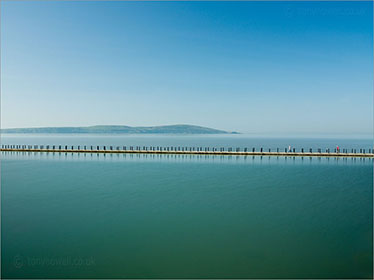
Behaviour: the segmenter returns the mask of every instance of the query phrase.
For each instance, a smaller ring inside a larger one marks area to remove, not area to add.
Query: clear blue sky
[[[1,102],[1,127],[81,126],[101,124],[112,124],[138,126],[173,124],[192,124],[251,133],[317,133],[370,134],[373,129],[373,2],[367,2],[137,2],[27,2],[1,1],[1,79],[2,83]]]

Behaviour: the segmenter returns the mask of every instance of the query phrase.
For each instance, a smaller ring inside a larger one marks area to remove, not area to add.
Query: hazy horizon
[[[246,132],[229,130],[225,130],[220,128],[214,127],[206,127],[208,128],[226,131],[227,132],[234,132],[238,134],[217,134],[223,136],[232,135],[236,136],[240,135],[245,136],[259,137],[282,138],[288,138],[286,137],[295,138],[306,138],[304,137],[313,138],[337,138],[354,139],[358,138],[369,139],[373,139],[373,133],[357,133],[353,134],[349,133],[330,133],[308,132],[290,132],[286,133],[266,132],[259,133],[257,132]],[[1,132],[2,135],[8,134],[12,135],[21,134],[26,134],[21,132],[15,133]],[[91,125],[86,126],[58,126],[58,128],[69,127],[90,127]],[[156,125],[159,126],[187,125],[191,124],[167,124],[165,125]],[[34,127],[23,127],[22,128],[45,128],[54,127],[56,126],[40,127],[36,126]],[[22,127],[11,127],[12,128],[1,128],[1,130],[6,129],[17,129]],[[143,125],[145,126],[129,126],[132,127],[155,127],[153,126]],[[99,126],[112,126],[110,125],[96,125]],[[204,136],[208,136],[212,134],[204,134]],[[58,134],[63,135],[65,133],[57,133]],[[47,133],[46,134],[56,134],[56,133]],[[200,126],[198,125],[190,125],[193,126]],[[26,133],[29,134],[36,134],[34,133]],[[112,134],[110,133],[106,133],[107,135]],[[44,134],[46,133],[37,133],[40,134]],[[162,135],[164,134],[155,134],[158,135]],[[96,126],[95,124],[91,126]],[[121,124],[117,126],[122,126]],[[146,133],[142,135],[147,135]],[[181,135],[186,135],[185,133]],[[167,135],[166,132],[164,135]]]
[[[1,17],[1,128],[60,127],[103,125],[152,126],[180,124],[194,125],[248,134],[299,135],[373,135],[373,2],[78,2],[2,2]]]

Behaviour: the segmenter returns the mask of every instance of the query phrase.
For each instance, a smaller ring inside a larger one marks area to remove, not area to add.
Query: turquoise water
[[[211,156],[169,155],[123,155],[10,153],[3,152],[1,161],[2,237],[2,278],[372,278],[373,192],[373,160],[359,159]]]

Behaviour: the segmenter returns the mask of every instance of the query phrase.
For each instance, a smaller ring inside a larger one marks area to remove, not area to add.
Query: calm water
[[[3,153],[1,154],[2,244],[2,277],[8,278],[276,278],[372,278],[373,192],[373,161],[368,159],[300,158],[163,155],[127,155]]]

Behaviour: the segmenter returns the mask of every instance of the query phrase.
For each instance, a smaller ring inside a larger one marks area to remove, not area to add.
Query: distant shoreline
[[[98,134],[102,135],[107,134],[178,134],[182,135],[205,134],[241,134],[237,132],[230,132],[206,127],[191,125],[186,125],[172,125],[158,126],[140,127],[136,127],[116,125],[101,125],[82,127],[49,127],[27,128],[17,128],[1,129],[1,133],[8,134],[78,134]]]

